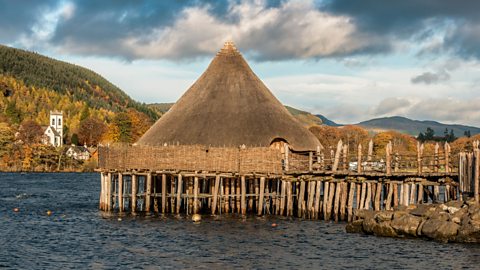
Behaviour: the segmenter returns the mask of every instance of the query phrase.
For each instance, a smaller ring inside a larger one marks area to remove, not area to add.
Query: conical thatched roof
[[[274,139],[285,139],[293,150],[300,151],[316,150],[319,140],[296,120],[274,96],[250,68],[244,59],[231,42],[227,42],[214,58],[205,72],[201,76],[175,104],[172,108],[155,123],[140,139],[136,144],[141,145],[162,145],[166,143],[170,144],[220,146],[269,146]]]

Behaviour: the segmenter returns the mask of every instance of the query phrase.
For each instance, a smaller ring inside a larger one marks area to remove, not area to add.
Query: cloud
[[[450,79],[450,74],[444,70],[437,72],[425,72],[419,75],[412,78],[411,81],[414,84],[424,83],[425,84],[435,84],[447,81]]]
[[[392,97],[390,98],[386,98],[384,99],[374,108],[373,113],[378,116],[381,115],[396,115],[403,114],[407,108],[411,105],[411,102],[404,98]]]
[[[428,99],[422,100],[412,106],[406,114],[410,117],[418,119],[435,119],[451,123],[480,125],[478,121],[480,118],[480,110],[478,110],[478,105],[480,102],[480,98],[473,98],[468,100],[457,98],[439,98],[435,99]]]

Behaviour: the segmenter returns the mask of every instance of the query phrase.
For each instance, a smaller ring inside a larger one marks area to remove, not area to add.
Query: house
[[[44,127],[44,141],[43,139],[44,144],[48,144],[52,145],[56,147],[59,147],[63,145],[63,112],[55,111],[50,111],[50,122],[49,126]]]
[[[77,160],[88,160],[91,156],[91,155],[87,147],[83,146],[79,146],[71,145],[66,151],[66,156],[70,157]]]

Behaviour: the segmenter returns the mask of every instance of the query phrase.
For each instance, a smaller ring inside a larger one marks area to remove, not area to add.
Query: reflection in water
[[[460,244],[445,244],[413,239],[393,239],[344,233],[344,224],[326,223],[322,221],[306,221],[281,217],[259,218],[252,216],[245,218],[236,215],[209,217],[204,216],[201,223],[192,223],[190,218],[169,216],[123,216],[119,221],[119,215],[98,212],[99,178],[98,174],[0,174],[0,268],[5,267],[29,269],[46,268],[178,268],[302,268],[399,269],[440,269],[475,268],[480,262],[480,246]],[[47,210],[53,211],[51,217],[46,214]],[[19,208],[19,212],[14,212],[12,208]],[[274,222],[278,227],[271,227]]]

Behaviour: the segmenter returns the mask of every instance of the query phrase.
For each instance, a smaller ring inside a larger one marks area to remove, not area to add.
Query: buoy
[[[14,208],[13,211],[15,212],[19,212],[19,208]]]
[[[52,215],[52,211],[51,210],[47,210],[46,212],[47,216],[51,216]]]
[[[200,222],[201,220],[201,215],[197,214],[194,214],[192,217],[192,221],[195,222]]]
[[[274,228],[278,226],[276,223],[272,223],[271,226],[272,227]]]

